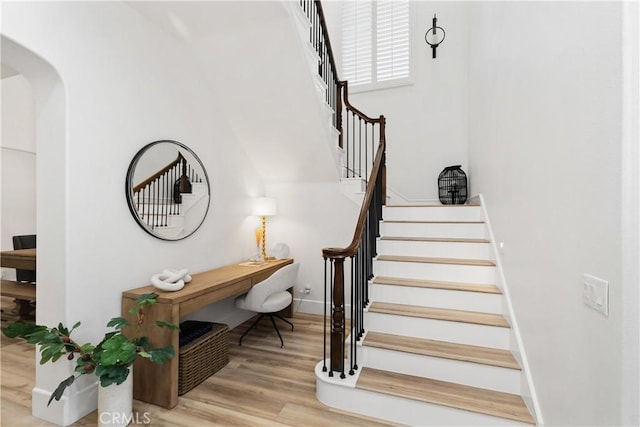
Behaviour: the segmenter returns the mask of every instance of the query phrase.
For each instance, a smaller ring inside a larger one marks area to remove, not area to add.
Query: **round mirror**
[[[195,153],[182,143],[169,140],[154,141],[143,147],[134,157],[127,171],[125,188],[129,209],[140,226],[152,236],[165,240],[178,240],[183,239],[194,233],[203,222],[209,209],[210,197],[210,188],[207,173],[202,163]]]

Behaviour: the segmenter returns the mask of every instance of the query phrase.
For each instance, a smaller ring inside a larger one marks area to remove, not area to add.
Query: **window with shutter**
[[[406,81],[410,78],[409,6],[409,0],[349,0],[343,2],[343,78],[349,81],[350,87],[359,86],[367,86],[374,87],[383,82]]]

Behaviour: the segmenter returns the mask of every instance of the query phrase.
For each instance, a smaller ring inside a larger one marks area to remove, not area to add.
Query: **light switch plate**
[[[607,281],[585,273],[583,276],[583,303],[606,316],[609,314],[608,300],[609,290],[609,285]]]

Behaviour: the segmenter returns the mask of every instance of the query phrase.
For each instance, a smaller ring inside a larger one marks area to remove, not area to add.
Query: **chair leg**
[[[255,327],[256,327],[258,323],[264,316],[264,314],[261,314],[253,323],[243,334],[240,338],[239,340],[239,344],[241,347],[243,338]]]
[[[293,324],[289,321],[282,317],[276,314],[275,315],[276,317],[283,321],[287,323],[291,326],[291,329],[293,332],[294,328],[294,324]]]
[[[276,331],[281,342],[281,348],[284,348],[284,343],[278,328],[275,322],[273,313],[268,315],[269,316],[274,327]]]

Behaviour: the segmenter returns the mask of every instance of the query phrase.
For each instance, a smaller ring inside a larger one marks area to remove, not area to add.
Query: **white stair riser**
[[[386,220],[401,220],[424,221],[481,221],[482,211],[480,206],[450,207],[441,206],[431,207],[407,206],[403,207],[385,206],[383,209],[383,218]]]
[[[414,237],[460,238],[486,238],[485,231],[485,223],[408,223],[383,221],[381,225],[381,236]]]
[[[452,258],[485,259],[491,259],[490,243],[445,242],[431,242],[404,240],[390,240],[380,239],[377,244],[377,254],[410,256],[437,257]]]
[[[440,320],[396,315],[383,313],[365,312],[364,319],[365,328],[369,331],[421,338],[459,343],[504,349],[509,349],[509,328]]]
[[[316,396],[320,402],[334,408],[407,425],[424,426],[514,426],[523,424],[513,421],[477,413],[390,395],[354,388],[347,385],[340,385],[337,380],[330,382],[324,380],[327,374],[321,372],[317,366],[316,371]]]
[[[394,261],[374,260],[374,275],[381,276],[441,281],[461,282],[483,284],[495,284],[496,266],[473,266],[465,265]]]
[[[443,308],[501,314],[502,312],[502,296],[498,294],[481,293],[428,288],[379,284],[370,285],[369,296],[371,301],[430,307]]]
[[[388,371],[461,384],[514,394],[518,394],[520,390],[520,374],[519,370],[449,359],[378,348],[364,345],[358,347],[358,365]]]

